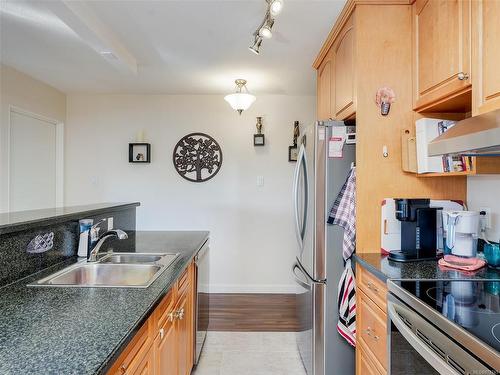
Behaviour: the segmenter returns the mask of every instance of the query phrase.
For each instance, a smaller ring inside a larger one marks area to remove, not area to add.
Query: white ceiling
[[[56,10],[65,6],[64,0],[28,1],[1,0],[0,25],[0,61],[66,92],[194,94],[219,94],[233,91],[235,78],[246,78],[250,92],[262,94],[315,94],[315,74],[311,65],[346,0],[285,0],[285,5],[274,26],[272,39],[264,40],[259,57],[248,50],[253,32],[264,16],[266,5],[264,0],[201,1],[154,1],[106,0],[85,2],[86,16],[90,13],[96,23],[85,32],[78,28],[78,22],[70,22]],[[137,66],[137,72],[112,63],[98,52],[91,35],[98,24],[102,26],[97,34],[102,37],[99,42],[108,42],[132,66]]]

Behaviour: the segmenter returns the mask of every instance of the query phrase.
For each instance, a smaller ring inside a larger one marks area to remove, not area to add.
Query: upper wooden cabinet
[[[355,89],[356,85],[354,64],[355,62],[355,41],[354,14],[352,14],[347,21],[332,47],[333,62],[334,70],[333,80],[332,84],[334,88],[334,108],[333,119],[343,120],[353,116],[356,110],[356,96]]]
[[[479,114],[500,108],[500,45],[499,41],[500,29],[500,1],[496,0],[474,0],[472,3],[472,26],[473,40],[472,44],[473,58],[473,72],[474,76],[473,87],[473,115]]]
[[[428,109],[452,98],[469,94],[469,103],[470,103],[471,69],[471,29],[470,24],[471,4],[470,0],[417,0],[413,5],[413,32],[414,54],[413,68],[414,74],[414,108],[419,111]],[[492,35],[491,43],[494,43]]]
[[[317,113],[318,119],[323,120],[327,119],[332,118],[332,112],[331,108],[332,98],[332,63],[331,52],[325,58],[319,67],[317,71]]]
[[[330,119],[343,120],[354,117],[356,110],[356,90],[355,57],[355,40],[354,13],[350,13],[342,23],[342,27],[335,31],[335,35],[330,37],[325,44],[324,51],[318,59],[319,63],[315,64],[317,71],[317,115],[318,119],[323,120]]]

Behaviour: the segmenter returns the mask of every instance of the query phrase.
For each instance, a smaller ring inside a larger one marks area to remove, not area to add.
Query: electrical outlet
[[[480,207],[479,209],[479,213],[484,212],[487,214],[483,215],[480,214],[480,227],[482,228],[489,229],[491,228],[491,208],[485,207]]]
[[[114,226],[114,219],[113,217],[109,217],[107,221],[108,225],[107,231],[108,230],[112,230]]]
[[[264,176],[257,176],[257,186],[259,187],[263,187],[264,185]]]

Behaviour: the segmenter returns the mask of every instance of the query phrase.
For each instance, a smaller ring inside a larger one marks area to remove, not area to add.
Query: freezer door
[[[324,375],[324,334],[323,323],[324,297],[325,284],[314,280],[308,275],[299,261],[297,260],[292,269],[293,276],[300,290],[297,294],[297,315],[299,323],[299,329],[296,333],[296,339],[300,357],[306,371],[307,375]]]

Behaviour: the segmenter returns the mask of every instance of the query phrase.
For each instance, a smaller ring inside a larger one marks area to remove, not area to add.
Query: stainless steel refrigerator
[[[338,283],[344,268],[342,253],[343,228],[327,224],[327,217],[331,207],[342,187],[355,160],[355,144],[344,144],[341,158],[330,158],[333,144],[329,144],[333,134],[343,130],[334,131],[333,127],[347,127],[343,122],[331,121],[319,121],[302,131],[298,140],[299,148],[293,184],[293,193],[295,228],[297,240],[296,260],[292,267],[292,273],[300,291],[297,296],[297,305],[300,330],[297,334],[297,342],[301,358],[308,375],[354,374],[354,349],[338,333],[336,327],[338,319],[337,294]]]

